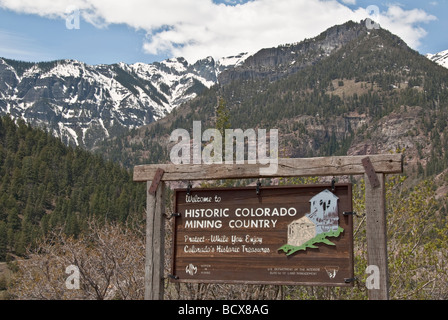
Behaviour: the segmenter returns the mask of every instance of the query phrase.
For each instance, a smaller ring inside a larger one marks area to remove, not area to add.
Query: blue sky
[[[217,58],[248,51],[255,52],[262,48],[300,41],[317,35],[328,27],[350,20],[359,20],[368,17],[366,7],[375,6],[380,10],[377,15],[370,11],[370,16],[377,19],[382,26],[403,38],[410,46],[423,54],[440,52],[448,49],[448,0],[415,1],[313,0],[222,0],[218,1],[204,0],[125,0],[0,0],[0,57],[29,61],[45,61],[59,59],[75,59],[91,64],[110,64],[120,62],[132,63],[143,62],[149,63],[172,57],[183,56],[191,62],[209,56]],[[76,26],[76,17],[79,17],[79,29],[66,26]]]

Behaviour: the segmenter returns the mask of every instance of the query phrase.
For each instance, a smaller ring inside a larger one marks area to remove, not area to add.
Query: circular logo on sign
[[[191,275],[192,276],[196,274],[197,272],[197,267],[192,264],[188,264],[190,265],[187,265],[185,270],[187,274]]]

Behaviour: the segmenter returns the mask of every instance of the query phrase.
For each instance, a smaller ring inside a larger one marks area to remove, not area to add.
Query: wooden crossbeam
[[[260,168],[266,168],[270,165],[250,164],[184,164],[180,165],[168,164],[160,164],[142,165],[134,167],[134,174],[133,178],[135,182],[144,182],[152,180],[159,168],[165,171],[161,181],[196,180],[231,179],[282,177],[316,176],[364,175],[365,171],[362,160],[367,156],[337,156],[331,157],[284,159],[278,159],[278,168],[276,173],[272,175],[260,175]],[[369,155],[370,161],[376,173],[391,174],[403,173],[403,159],[401,154],[389,154],[387,155]]]

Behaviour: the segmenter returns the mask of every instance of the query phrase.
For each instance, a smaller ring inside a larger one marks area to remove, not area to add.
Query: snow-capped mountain
[[[15,118],[20,118],[33,125],[44,127],[68,144],[92,148],[97,140],[120,133],[124,130],[141,126],[162,118],[182,103],[192,99],[203,90],[215,84],[221,72],[244,62],[249,54],[241,54],[234,57],[229,57],[216,61],[211,57],[200,60],[191,65],[183,58],[175,58],[149,64],[141,63],[130,64],[120,63],[112,65],[99,65],[93,66],[74,60],[65,60],[37,63],[23,62],[0,58],[0,114],[10,114]]]
[[[174,58],[150,64],[145,63],[102,65],[93,66],[74,60],[65,60],[36,63],[23,62],[0,58],[0,114],[10,114],[15,118],[21,118],[32,125],[44,127],[54,135],[59,137],[67,144],[82,146],[91,150],[99,140],[110,137],[114,137],[131,129],[140,127],[161,119],[181,104],[194,98],[204,90],[218,83],[225,86],[235,81],[245,81],[257,79],[264,79],[274,82],[315,64],[326,58],[363,34],[369,33],[364,23],[350,21],[342,25],[331,27],[316,37],[292,44],[262,49],[253,54],[245,53],[216,60],[210,57],[199,60],[192,65],[183,58]]]
[[[446,68],[448,68],[448,50],[447,50],[434,54],[427,54],[426,57],[431,60],[437,63]]]

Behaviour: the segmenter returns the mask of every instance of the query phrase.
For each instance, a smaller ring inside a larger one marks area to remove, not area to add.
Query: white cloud
[[[191,62],[210,55],[216,58],[223,56],[236,54],[245,51],[256,51],[260,48],[295,42],[315,36],[329,27],[351,20],[358,21],[367,17],[367,11],[362,8],[352,10],[343,4],[334,0],[254,0],[244,3],[233,0],[225,0],[229,5],[223,3],[217,4],[209,0],[165,0],[161,1],[135,0],[120,1],[102,0],[0,0],[0,7],[6,8],[19,12],[24,12],[52,18],[65,18],[67,7],[74,6],[79,9],[84,19],[98,27],[114,24],[124,24],[136,29],[147,31],[147,37],[144,41],[143,48],[146,52],[153,54],[166,53],[171,56],[182,56]],[[416,49],[427,32],[419,24],[436,19],[422,10],[405,10],[395,5],[389,5],[387,12],[381,12],[378,20],[383,27],[400,36],[411,46]],[[342,0],[347,4],[355,4],[356,0]]]
[[[417,50],[421,44],[421,39],[425,37],[428,34],[420,24],[427,23],[438,19],[434,16],[430,15],[423,10],[419,9],[405,10],[398,5],[389,5],[387,12],[382,12],[376,17],[371,17],[377,19],[382,28],[384,28],[399,36],[411,47]]]

